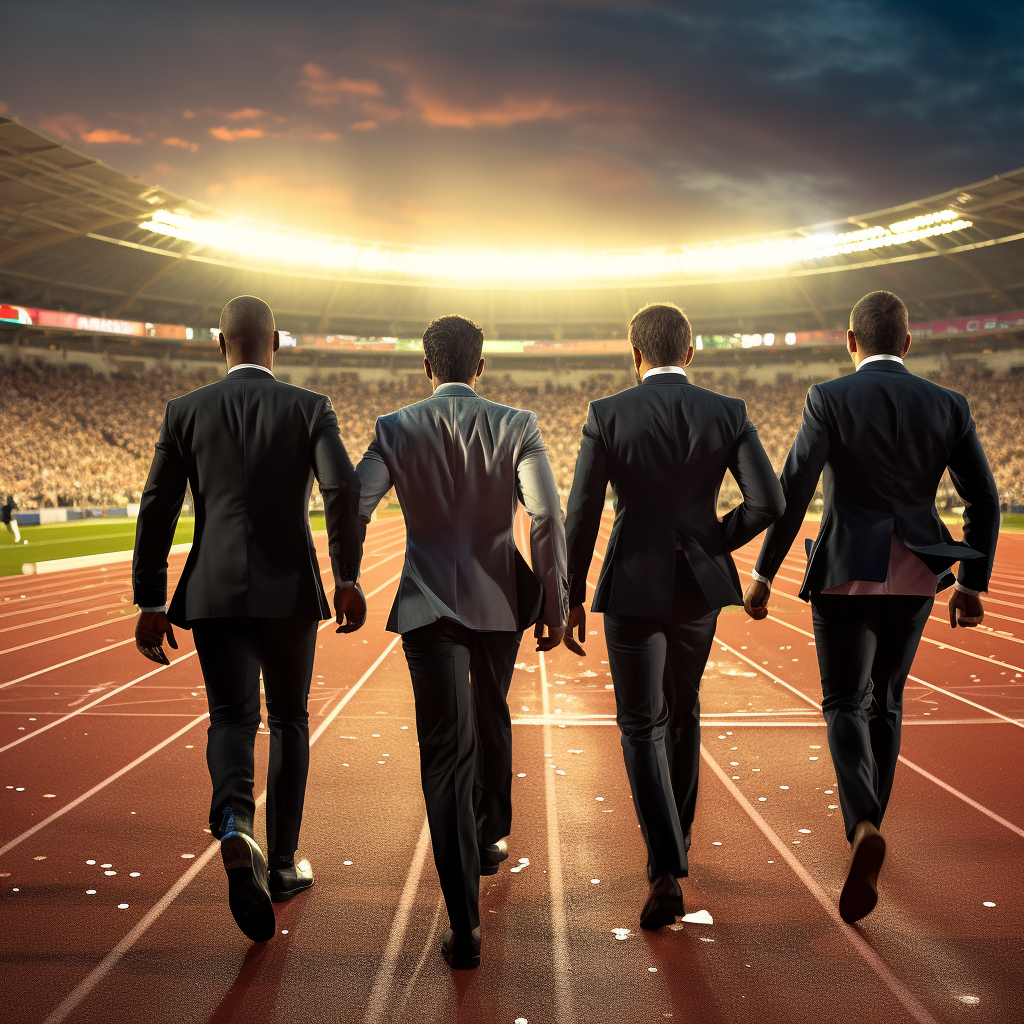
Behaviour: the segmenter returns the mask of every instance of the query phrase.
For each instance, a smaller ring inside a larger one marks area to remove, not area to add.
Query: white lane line
[[[201,722],[208,718],[208,712],[204,712],[173,734],[138,757],[127,765],[111,775],[4,845],[0,849],[0,857],[37,832],[96,794],[115,781],[188,732]]]
[[[120,622],[129,621],[134,622],[135,616],[120,616],[65,632],[26,643],[0,651],[0,655],[5,655],[77,634],[102,627],[113,628]]]
[[[551,907],[555,1009],[555,1020],[562,1024],[573,1020],[569,975],[570,968],[567,927],[558,821],[554,771],[547,770],[553,749],[549,707],[548,685],[544,652],[540,651],[539,656],[543,722],[543,740],[545,763],[545,803],[548,846],[548,879],[551,901]]]
[[[38,606],[22,605],[13,610],[0,612],[0,619],[8,618],[33,612],[37,612],[54,608],[64,607],[93,600],[97,598],[109,598],[123,593],[127,587],[124,583],[115,588],[99,594],[91,594],[79,598],[54,602]],[[72,591],[64,591],[65,594]]]
[[[947,690],[913,675],[908,675],[908,679],[912,680],[930,689],[944,694],[954,699],[1000,719],[1023,728],[1024,726],[1018,720],[1004,715],[992,709],[975,702],[952,691]],[[814,640],[814,634],[782,619],[769,614],[766,619]],[[763,671],[762,667],[745,658],[751,664]],[[744,657],[738,653],[734,651],[737,656]],[[781,683],[789,688],[789,684]]]
[[[50,616],[43,619],[0,627],[0,633],[4,633],[23,629],[80,616],[88,615],[116,608],[124,609],[129,608],[135,609],[130,603],[118,601],[78,610],[59,615]]]
[[[941,693],[1020,728],[1024,729],[1024,723],[1002,714],[950,691],[912,675],[907,677],[931,690]]]
[[[397,906],[391,929],[364,1016],[364,1021],[370,1024],[385,1020],[385,1011],[392,983],[404,942],[407,929],[430,843],[429,822],[425,819],[414,851],[408,875]]]
[[[920,772],[948,792],[962,800],[970,806],[981,811],[992,819],[1008,825],[1016,831],[1016,827],[950,785],[918,768],[905,759],[903,755],[899,755],[899,759]],[[716,635],[715,642],[746,662],[758,671],[767,676],[820,710],[820,705],[797,689],[755,662],[741,654],[729,645],[720,640]],[[1006,718],[978,705],[973,705],[980,709],[992,713],[997,719],[1002,719],[1015,725],[1020,725],[1015,720]],[[956,697],[955,693],[949,695]]]
[[[900,754],[899,761],[952,795],[958,798],[989,818],[1020,836],[1024,838],[1024,828],[1019,827],[948,784]]]
[[[71,664],[134,642],[134,636],[129,638],[95,650],[74,657],[48,667],[37,670],[0,684],[0,690],[15,684],[56,670]]]
[[[899,979],[859,931],[843,921],[833,900],[804,867],[791,850],[775,833],[722,769],[702,744],[701,756],[752,821],[809,891],[814,898],[838,927],[843,936],[918,1024],[937,1024],[927,1010]]]
[[[45,732],[77,716],[114,695],[142,681],[192,658],[196,652],[192,651],[166,665],[162,665],[106,693],[80,708],[21,737],[1,747],[0,754]]]
[[[131,948],[159,918],[175,899],[194,879],[219,850],[219,842],[214,841],[137,924],[65,998],[45,1020],[43,1024],[61,1024],[111,971]],[[349,692],[346,697],[310,738],[310,747],[316,742],[346,704],[385,659],[401,638],[395,637]],[[265,802],[267,793],[265,789],[256,800],[257,808]]]

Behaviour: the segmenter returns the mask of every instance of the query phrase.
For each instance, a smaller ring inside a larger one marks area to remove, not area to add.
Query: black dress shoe
[[[224,835],[221,840],[221,852],[229,883],[229,905],[235,921],[244,934],[254,942],[266,942],[275,935],[276,922],[268,884],[268,872],[266,860],[259,846],[251,836],[243,832],[233,831]]]
[[[688,829],[684,835],[684,850],[688,853],[691,847],[692,837],[692,829]]]
[[[678,880],[671,874],[658,876],[651,884],[648,897],[640,916],[640,927],[649,930],[656,930],[675,921],[676,916],[685,915],[682,893]]]
[[[269,872],[269,888],[273,902],[285,902],[315,884],[311,866],[308,860],[304,858],[289,865],[272,867]]]
[[[480,966],[481,936],[479,926],[467,936],[463,934],[457,934],[450,928],[445,931],[442,939],[441,950],[444,960],[454,969],[473,969]]]
[[[492,875],[496,874],[501,863],[509,858],[509,854],[506,841],[502,839],[495,843],[480,848],[480,875]]]
[[[886,852],[885,840],[872,822],[866,820],[857,824],[851,846],[851,860],[847,877],[839,899],[839,912],[844,921],[852,924],[869,914],[878,903],[877,880]]]

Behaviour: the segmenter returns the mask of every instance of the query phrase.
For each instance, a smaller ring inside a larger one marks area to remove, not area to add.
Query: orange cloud
[[[373,131],[379,126],[376,120],[366,120],[355,122],[350,125],[350,130],[363,131]]]
[[[264,111],[258,108],[247,107],[234,111],[230,112],[225,115],[228,119],[234,120],[253,119],[258,118],[264,115]]]
[[[196,112],[189,109],[184,109],[181,116],[185,119],[192,119],[197,116]]]
[[[265,134],[263,130],[258,128],[250,128],[232,129],[225,126],[222,126],[209,129],[209,133],[214,137],[223,141],[235,141],[240,139],[255,138],[262,138]]]
[[[409,92],[409,99],[425,123],[435,127],[456,127],[465,128],[488,127],[506,127],[514,124],[542,120],[559,120],[586,109],[584,104],[565,104],[548,97],[527,98],[505,95],[499,103],[473,108],[448,102],[431,95],[419,86],[413,86]]]
[[[306,94],[305,101],[308,105],[321,106],[330,106],[338,103],[343,95],[349,95],[371,97],[380,97],[385,95],[379,83],[370,79],[357,80],[344,77],[332,78],[327,70],[311,61],[303,66],[303,77],[299,84]]]
[[[62,139],[69,141],[75,136],[88,131],[88,125],[80,116],[72,114],[61,114],[45,118],[39,123],[42,129]]]
[[[3,101],[0,101],[0,114],[5,114],[8,112],[9,108],[7,103]]]
[[[386,104],[373,101],[365,101],[360,104],[361,111],[370,118],[380,121],[388,122],[396,120],[402,116],[402,112],[399,108]]]
[[[175,137],[169,137],[162,140],[165,145],[173,146],[188,150],[193,153],[198,150],[198,145],[192,142]]]
[[[91,131],[80,134],[81,140],[87,143],[97,144],[118,143],[140,144],[142,140],[129,134],[113,129],[97,128]]]

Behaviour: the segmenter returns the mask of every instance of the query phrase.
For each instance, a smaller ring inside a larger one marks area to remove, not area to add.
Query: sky
[[[716,0],[702,3],[502,0],[458,2],[217,2],[172,4],[35,0],[5,6],[0,110],[128,173],[219,209],[303,229],[391,242],[500,248],[635,247],[704,241],[772,231],[893,206],[1024,166],[1024,5],[1017,0],[917,0]]]

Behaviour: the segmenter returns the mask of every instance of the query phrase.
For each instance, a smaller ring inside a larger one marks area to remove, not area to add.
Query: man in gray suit
[[[365,524],[387,490],[394,486],[406,520],[408,535],[405,564],[387,628],[401,634],[414,690],[423,787],[435,861],[451,924],[442,941],[442,956],[454,968],[474,968],[480,963],[479,876],[494,873],[509,854],[504,840],[511,828],[511,724],[506,698],[524,628],[534,624],[539,651],[552,650],[563,641],[568,612],[564,523],[554,479],[534,413],[503,406],[478,397],[474,388],[484,369],[482,329],[465,318],[452,315],[434,319],[423,335],[425,373],[435,389],[432,397],[377,419],[374,439],[357,468],[361,484],[360,515]],[[520,501],[530,515],[531,571],[516,548],[512,529]]]

